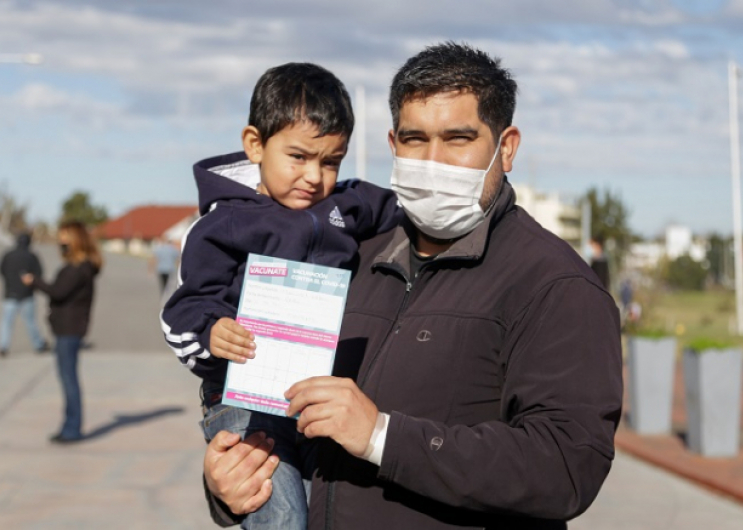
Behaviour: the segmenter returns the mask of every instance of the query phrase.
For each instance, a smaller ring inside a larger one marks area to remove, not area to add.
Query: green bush
[[[698,353],[707,350],[721,350],[730,348],[734,346],[734,343],[727,341],[705,337],[698,337],[691,340],[684,346]]]
[[[661,329],[653,329],[655,328],[647,329],[640,328],[634,330],[628,329],[627,332],[629,334],[636,337],[648,339],[662,339],[667,338],[674,335],[673,334]]]
[[[695,261],[688,255],[683,255],[668,263],[665,273],[665,280],[670,287],[679,289],[694,290],[703,290],[707,276],[707,271],[703,264]]]

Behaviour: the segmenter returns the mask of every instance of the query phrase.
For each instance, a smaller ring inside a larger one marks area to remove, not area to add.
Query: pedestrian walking
[[[11,344],[14,325],[18,315],[22,317],[33,346],[36,352],[41,353],[49,350],[48,344],[37,326],[33,288],[22,283],[21,276],[26,273],[40,277],[42,273],[41,263],[36,254],[30,249],[31,241],[31,236],[25,232],[17,236],[17,243],[15,248],[5,253],[0,264],[0,270],[4,283],[4,294],[2,320],[0,326],[0,356],[5,357],[8,353]]]
[[[177,271],[180,255],[178,248],[172,242],[161,237],[156,237],[152,250],[152,256],[149,263],[150,271],[157,274],[159,281],[161,292],[164,293],[169,284],[169,281],[173,273]]]
[[[59,228],[57,238],[62,257],[65,263],[58,273],[53,283],[48,284],[39,276],[27,273],[21,278],[25,284],[40,290],[49,296],[49,321],[56,340],[55,349],[59,377],[62,385],[65,400],[64,421],[61,429],[49,439],[54,443],[70,443],[82,440],[82,403],[80,386],[78,378],[78,355],[83,338],[88,330],[94,293],[94,280],[102,267],[102,259],[96,244],[83,224],[75,221],[63,223]]]
[[[597,236],[590,240],[591,253],[590,266],[601,282],[605,289],[610,289],[610,273],[608,260],[604,251],[604,241],[603,237]]]

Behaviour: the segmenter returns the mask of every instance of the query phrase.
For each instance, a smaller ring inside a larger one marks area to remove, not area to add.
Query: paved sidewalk
[[[624,418],[615,439],[616,447],[647,462],[683,477],[694,481],[698,484],[743,503],[743,392],[741,398],[741,448],[736,458],[706,458],[688,450],[684,442],[686,430],[686,410],[682,364],[679,360],[676,366],[674,384],[674,391],[672,417],[672,433],[668,435],[648,436],[640,436],[627,427],[626,417],[631,414],[627,398],[628,383],[625,370],[625,399]]]
[[[699,487],[695,483],[687,481],[619,451],[611,471],[597,499],[585,514],[568,524],[569,530],[698,530],[702,529],[727,530],[740,530],[743,519],[743,506]]]
[[[205,445],[196,424],[199,418],[196,378],[179,367],[169,352],[135,353],[85,351],[81,359],[81,377],[84,389],[85,427],[92,439],[68,447],[49,444],[46,437],[57,429],[61,416],[61,395],[51,357],[22,352],[0,361],[0,529],[178,529],[217,528],[210,522],[201,488],[201,461]],[[569,524],[571,530],[656,530],[660,529],[695,530],[703,526],[717,530],[738,530],[743,519],[743,506],[621,453],[598,499],[588,512]]]
[[[46,440],[58,428],[62,414],[62,398],[51,356],[40,356],[30,353],[0,360],[0,529],[184,529],[213,528],[201,490],[201,463],[205,444],[196,423],[200,417],[197,379],[180,367],[170,353],[112,353],[83,352],[80,369],[84,395],[85,430],[92,438],[74,445],[57,447]]]

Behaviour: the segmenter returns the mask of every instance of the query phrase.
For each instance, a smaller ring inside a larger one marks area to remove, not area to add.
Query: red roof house
[[[109,240],[117,239],[124,240],[138,239],[146,241],[150,241],[165,234],[165,232],[179,224],[196,217],[198,210],[197,206],[148,205],[134,208],[120,217],[110,220],[98,227],[97,234],[99,238]]]

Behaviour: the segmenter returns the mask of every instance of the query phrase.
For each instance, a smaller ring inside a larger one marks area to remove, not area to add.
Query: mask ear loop
[[[496,150],[493,156],[489,165],[485,171],[485,176],[489,172],[493,165],[495,160],[497,157],[500,151],[502,140],[502,133],[499,137],[499,138]]]
[[[502,140],[503,133],[499,137],[498,144],[494,155],[488,167],[484,172],[485,177],[492,167],[500,151]],[[501,192],[503,188],[502,183],[497,194],[488,208],[483,214],[487,217],[494,207]]]

